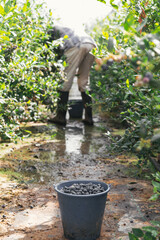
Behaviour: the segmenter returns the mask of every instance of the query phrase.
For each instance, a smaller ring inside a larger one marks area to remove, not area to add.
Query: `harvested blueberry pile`
[[[100,185],[102,184],[85,183],[87,184],[83,183],[76,183],[70,186],[66,186],[62,188],[61,189],[60,191],[64,193],[76,195],[88,195],[100,193],[104,192],[106,190]]]

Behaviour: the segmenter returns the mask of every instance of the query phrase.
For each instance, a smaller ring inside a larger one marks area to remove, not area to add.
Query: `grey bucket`
[[[70,181],[66,181],[59,184],[55,186],[56,193],[57,191],[61,215],[63,228],[65,237],[70,240],[96,240],[100,235],[101,228],[104,212],[107,197],[107,193],[108,193],[110,189],[110,185],[106,184],[106,183],[93,180],[75,180]],[[89,195],[73,195],[64,193],[59,190],[65,186],[70,186],[75,183],[85,183],[83,184],[89,183],[100,184],[106,190],[101,193]]]
[[[70,100],[69,103],[69,114],[70,118],[82,118],[83,112],[83,105],[82,100]]]

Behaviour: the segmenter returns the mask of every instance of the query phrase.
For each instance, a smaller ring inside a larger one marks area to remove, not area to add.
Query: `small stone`
[[[40,147],[42,145],[38,143],[35,144],[36,147]]]
[[[129,184],[137,184],[137,182],[129,182]]]

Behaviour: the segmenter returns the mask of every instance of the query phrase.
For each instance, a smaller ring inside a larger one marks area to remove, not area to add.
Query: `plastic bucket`
[[[82,118],[83,112],[83,104],[81,100],[70,100],[69,103],[69,110],[68,108],[70,118]]]
[[[96,240],[100,235],[101,228],[104,212],[107,197],[107,193],[108,193],[110,189],[110,185],[102,182],[90,180],[75,180],[63,182],[55,186],[55,189],[58,195],[58,198],[60,209],[64,234],[65,237],[70,240]],[[65,186],[70,186],[75,183],[82,183],[86,184],[87,183],[100,184],[106,190],[101,193],[89,195],[73,195],[61,192],[60,190]]]

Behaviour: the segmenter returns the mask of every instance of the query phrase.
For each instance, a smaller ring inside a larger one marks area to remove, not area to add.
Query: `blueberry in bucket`
[[[97,194],[105,191],[104,187],[101,186],[101,184],[96,184],[89,182],[91,183],[75,183],[70,186],[65,186],[60,189],[61,192],[69,194],[78,195],[86,195]]]

